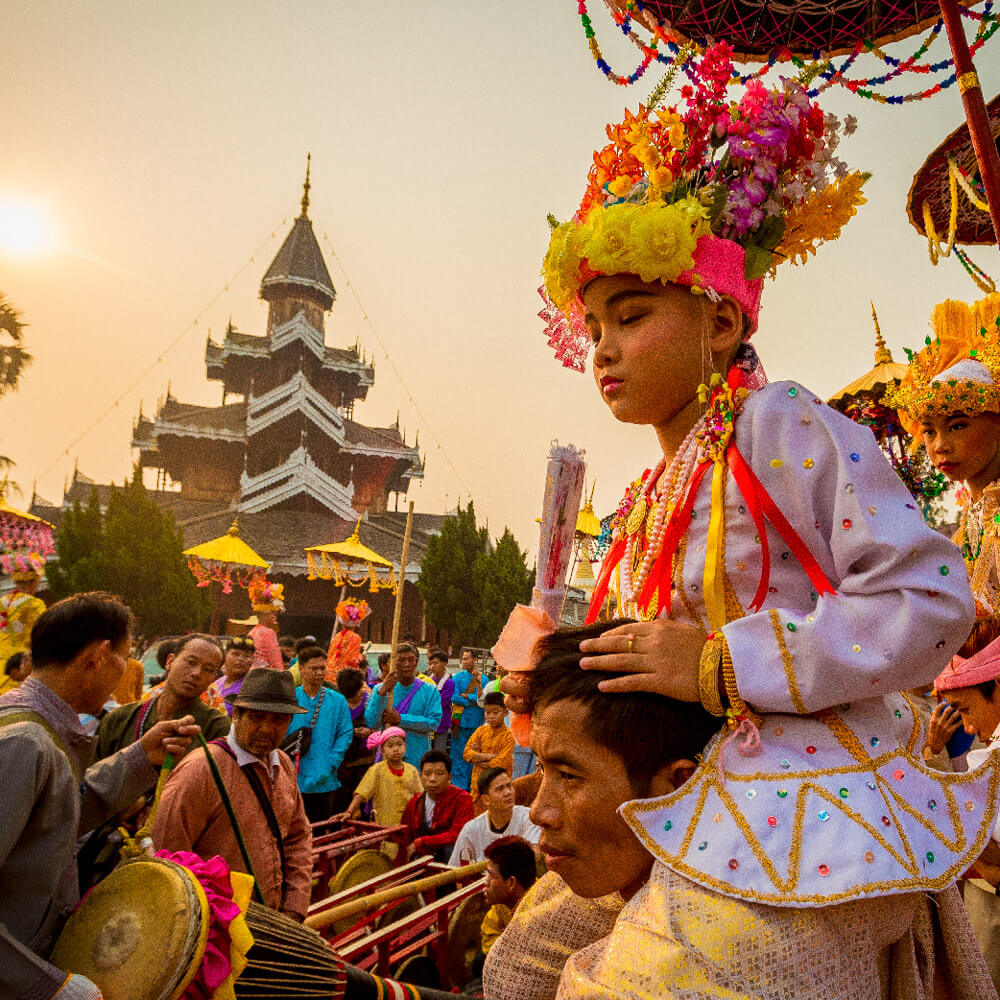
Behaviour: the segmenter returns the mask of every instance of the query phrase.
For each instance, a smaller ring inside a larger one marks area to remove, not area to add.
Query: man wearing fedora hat
[[[311,889],[311,831],[291,759],[279,748],[294,715],[305,711],[297,703],[293,678],[289,673],[259,666],[248,671],[240,690],[225,699],[232,708],[232,726],[226,738],[212,741],[208,747],[229,796],[239,829],[233,829],[204,752],[189,753],[176,767],[164,787],[151,835],[157,849],[193,852],[206,859],[219,854],[232,869],[247,872],[240,841],[241,837],[265,904],[300,921],[306,915]]]

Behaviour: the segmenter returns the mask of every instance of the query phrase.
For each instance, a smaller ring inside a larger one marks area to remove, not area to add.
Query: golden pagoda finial
[[[876,365],[892,363],[892,356],[887,346],[881,333],[880,327],[874,303],[870,300],[871,309],[876,335],[876,340],[875,361]]]
[[[307,167],[305,181],[303,187],[303,194],[301,202],[301,213],[300,218],[306,219],[308,217],[310,181],[311,153],[307,153]]]
[[[235,517],[233,522],[230,528],[228,529],[227,534],[232,537],[239,537],[238,521],[238,517]]]
[[[359,541],[359,531],[361,519],[360,516],[356,523],[355,527],[351,536],[347,541]]]

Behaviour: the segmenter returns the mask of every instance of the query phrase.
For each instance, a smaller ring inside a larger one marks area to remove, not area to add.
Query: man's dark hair
[[[975,689],[988,701],[992,701],[996,689],[997,681],[994,679],[974,685]]]
[[[196,640],[204,641],[212,645],[220,652],[220,656],[224,657],[224,653],[217,639],[211,635],[199,633],[191,633],[173,641],[171,651],[172,655],[176,657],[189,645]]]
[[[303,649],[312,646],[317,646],[318,644],[314,637],[309,636],[296,640],[294,646],[295,657],[298,657]]]
[[[114,648],[128,640],[133,623],[132,611],[118,598],[105,592],[87,592],[74,595],[52,605],[36,621],[31,632],[31,656],[36,669],[65,666],[74,660],[82,651],[95,642],[109,641]]]
[[[443,763],[445,766],[449,775],[452,773],[452,764],[450,756],[443,751],[432,749],[425,752],[420,760],[420,771],[427,763]]]
[[[316,658],[321,658],[326,659],[326,652],[316,644],[312,644],[304,647],[297,652],[298,662],[300,665],[308,660]]]
[[[498,777],[507,773],[503,768],[497,767],[489,767],[479,777],[477,783],[477,788],[480,795],[484,795],[488,793],[492,782]]]
[[[579,646],[581,640],[598,637],[612,627],[605,623],[580,628],[559,629],[539,642],[540,661],[529,675],[533,712],[559,701],[570,700],[582,703],[588,712],[583,727],[594,741],[621,758],[636,797],[647,796],[653,777],[663,765],[678,759],[695,759],[719,729],[723,721],[709,714],[700,703],[688,703],[645,692],[614,694],[603,693],[597,688],[601,681],[616,678],[622,674],[579,668],[581,653]],[[630,624],[627,619],[614,624]]]
[[[390,663],[391,657],[391,652],[386,652],[378,655],[378,665],[380,669]]]
[[[490,691],[483,697],[483,706],[497,706],[504,707],[504,695],[498,691]]]
[[[409,652],[419,659],[419,650],[413,643],[404,641],[399,643],[397,646],[397,654],[404,652]]]
[[[4,665],[4,673],[9,676],[14,670],[20,670],[24,656],[24,652],[17,652],[8,657]]]
[[[504,836],[489,844],[484,850],[485,858],[497,866],[502,879],[507,879],[513,877],[524,891],[529,889],[537,880],[537,865],[534,851],[529,843],[521,837],[513,836]]]
[[[339,670],[336,676],[337,689],[345,698],[349,699],[355,696],[361,689],[364,683],[364,674],[359,670],[354,668],[346,667]]]
[[[175,650],[177,640],[165,639],[158,644],[156,651],[156,657],[157,663],[161,670],[166,669],[166,660]]]
[[[447,663],[448,659],[447,651],[439,647],[433,647],[428,652],[428,661],[435,660],[439,660]]]

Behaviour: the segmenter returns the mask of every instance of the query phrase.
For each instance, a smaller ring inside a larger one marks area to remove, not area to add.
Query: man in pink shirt
[[[310,898],[312,869],[311,856],[312,836],[292,762],[279,748],[293,716],[303,711],[297,704],[293,679],[288,672],[255,667],[248,672],[239,693],[226,699],[233,708],[233,723],[228,737],[210,742],[209,749],[227,789],[263,900],[268,906],[300,921],[304,918]],[[247,872],[236,832],[229,820],[215,784],[204,752],[191,752],[177,766],[164,788],[151,836],[158,850],[191,851],[206,859],[219,854],[232,869]]]

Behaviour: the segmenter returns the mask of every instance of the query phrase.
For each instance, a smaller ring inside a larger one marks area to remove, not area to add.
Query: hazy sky
[[[222,386],[204,379],[204,339],[221,337],[228,317],[244,332],[262,333],[266,307],[257,298],[260,278],[297,213],[306,152],[312,152],[312,217],[340,296],[327,322],[328,344],[361,343],[376,360],[376,386],[355,417],[368,424],[401,423],[428,450],[426,480],[411,492],[419,510],[439,511],[471,493],[496,534],[507,523],[533,552],[547,449],[553,438],[585,447],[601,513],[615,505],[626,483],[657,458],[652,431],[615,424],[589,378],[561,368],[551,356],[537,318],[539,266],[547,244],[546,212],[565,218],[578,204],[592,151],[604,141],[603,125],[643,99],[660,76],[654,71],[629,90],[609,84],[592,62],[573,0],[309,2],[263,3],[253,0],[149,2],[34,0],[4,5],[5,52],[0,64],[5,143],[0,165],[0,196],[42,203],[53,223],[59,248],[31,258],[0,252],[0,289],[23,311],[34,361],[20,391],[0,402],[0,451],[16,459],[19,484],[57,502],[75,462],[92,479],[121,481],[131,467],[131,427],[140,405],[151,415],[169,380],[181,401],[217,404]],[[757,347],[772,378],[796,378],[826,397],[872,365],[873,339],[868,300],[874,297],[891,348],[922,343],[931,307],[941,298],[979,295],[956,261],[929,266],[926,245],[905,219],[905,198],[913,174],[929,151],[963,119],[959,95],[953,88],[929,101],[887,108],[834,89],[825,102],[830,111],[859,117],[859,132],[840,149],[848,163],[873,171],[868,202],[837,245],[823,248],[807,268],[784,267],[767,289]],[[324,230],[427,420],[460,472],[462,485],[438,451],[372,336],[324,239]],[[622,42],[600,0],[590,2],[599,39],[618,69],[635,65],[637,52]],[[979,57],[979,70],[987,99],[1000,89],[1000,41]],[[162,359],[103,421],[74,446],[70,444],[156,359]],[[980,249],[972,255],[992,275],[1000,271],[996,251]],[[199,312],[221,291],[216,304],[167,351]],[[880,64],[872,59],[855,64],[859,74],[872,75]],[[232,276],[266,239],[254,261],[223,291]],[[910,38],[891,50],[909,56],[919,42]],[[923,89],[927,78],[910,76],[904,89]]]

